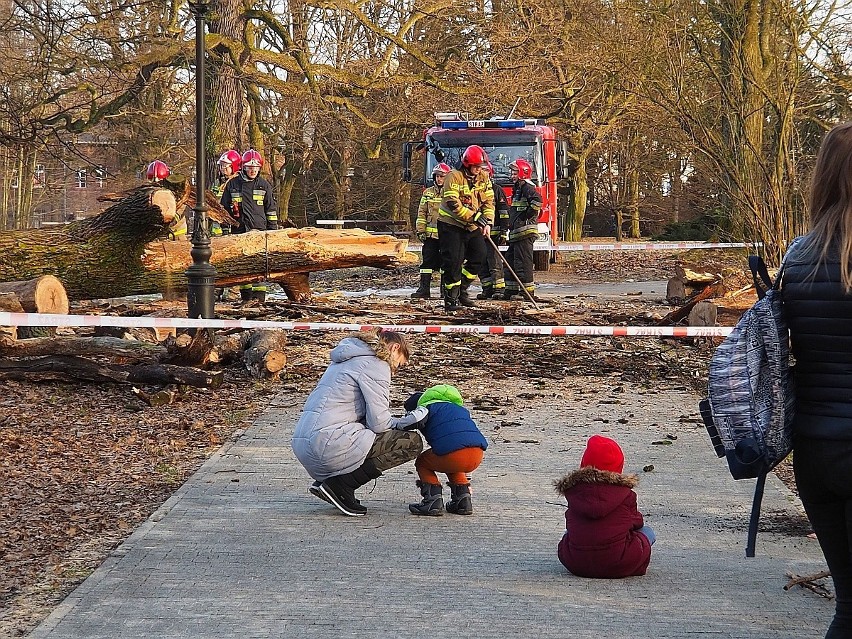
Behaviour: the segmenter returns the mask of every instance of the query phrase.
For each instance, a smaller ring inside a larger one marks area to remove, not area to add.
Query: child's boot
[[[423,498],[419,504],[409,504],[409,509],[412,514],[418,515],[439,516],[443,515],[444,507],[442,495],[442,486],[427,483],[417,480],[417,485]]]
[[[447,512],[462,515],[471,515],[473,512],[470,490],[470,484],[451,484],[451,501],[447,503],[446,508]]]

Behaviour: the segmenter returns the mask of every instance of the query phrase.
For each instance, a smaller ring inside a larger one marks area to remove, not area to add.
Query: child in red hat
[[[638,483],[638,477],[634,474],[623,475],[624,456],[620,446],[612,439],[594,434],[589,440],[581,460],[580,468],[554,483],[556,490],[565,497],[568,503],[566,514],[566,531],[558,546],[558,555],[561,562],[572,574],[583,577],[604,578],[617,578],[644,575],[648,566],[655,535],[652,529],[644,524],[643,515],[637,510],[637,497],[633,489]]]

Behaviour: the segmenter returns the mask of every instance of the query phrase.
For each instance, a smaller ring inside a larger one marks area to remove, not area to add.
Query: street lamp
[[[189,0],[189,7],[195,18],[196,34],[196,131],[196,203],[194,209],[194,220],[191,241],[192,245],[191,254],[193,263],[186,271],[188,283],[188,317],[193,318],[214,318],[216,268],[209,263],[212,254],[205,198],[206,187],[205,93],[205,19],[209,4],[209,0]]]

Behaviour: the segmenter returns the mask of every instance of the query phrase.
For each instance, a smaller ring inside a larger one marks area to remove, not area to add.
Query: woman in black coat
[[[818,539],[834,581],[836,593],[836,612],[825,639],[852,638],[852,122],[834,127],[825,137],[817,158],[812,181],[810,233],[788,252],[782,283],[782,292],[795,360],[796,408],[794,427],[794,469],[799,494]]]

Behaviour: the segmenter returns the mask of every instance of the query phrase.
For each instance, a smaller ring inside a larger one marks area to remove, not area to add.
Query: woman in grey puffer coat
[[[781,287],[794,357],[796,395],[793,462],[798,492],[822,549],[834,582],[836,595],[835,614],[825,639],[852,638],[852,463],[852,122],[834,127],[825,137],[816,160],[811,189],[811,232],[787,252]]]
[[[391,373],[408,362],[409,354],[407,343],[401,334],[387,331],[365,333],[343,339],[331,352],[331,363],[308,398],[296,426],[292,444],[295,455],[315,481],[309,489],[311,493],[331,503],[347,516],[365,515],[366,510],[355,497],[354,490],[380,476],[382,472],[416,458],[422,450],[422,441],[418,432],[403,430],[426,416],[413,412],[401,418],[392,417],[389,407]]]

